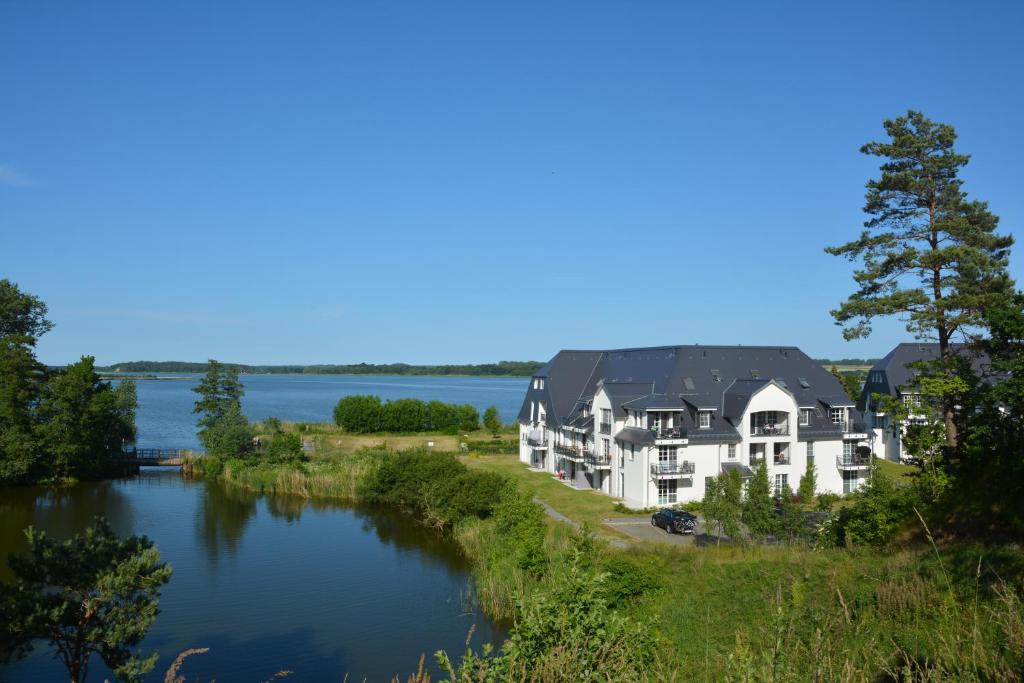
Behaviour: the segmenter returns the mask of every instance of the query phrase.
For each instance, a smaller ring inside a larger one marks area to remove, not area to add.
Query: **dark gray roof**
[[[749,467],[738,462],[723,462],[720,469],[724,472],[728,472],[732,470],[738,470],[742,479],[748,479],[753,477],[754,473]]]
[[[649,394],[623,403],[623,407],[635,410],[655,410],[659,409],[670,410],[678,410],[683,408],[683,399],[678,396],[674,396],[663,394]]]
[[[871,368],[861,394],[858,398],[857,405],[858,410],[863,411],[869,409],[868,402],[871,395],[876,393],[895,397],[899,395],[901,389],[912,385],[917,372],[915,368],[909,366],[916,362],[937,360],[940,346],[936,343],[900,343]],[[980,376],[987,374],[990,363],[988,355],[971,349],[967,344],[952,344],[953,351],[970,360],[974,372]]]
[[[548,393],[543,399],[550,401],[548,413],[559,421],[571,413],[580,398],[594,395],[598,382],[604,381],[606,388],[616,385],[643,384],[647,389],[626,400],[635,400],[643,396],[663,395],[667,397],[679,396],[685,403],[688,426],[692,428],[693,409],[715,407],[719,412],[712,421],[714,427],[696,438],[738,436],[735,429],[721,414],[725,407],[725,390],[741,379],[745,388],[753,380],[763,383],[772,378],[784,383],[800,405],[824,406],[820,397],[844,395],[844,389],[831,373],[795,347],[699,346],[693,345],[589,351],[560,351],[543,369],[546,373],[546,390],[528,389],[519,421],[528,421],[530,401],[541,400],[534,395]],[[691,438],[699,431],[691,429]]]
[[[740,418],[744,412],[752,396],[771,381],[764,379],[735,379],[724,392],[723,401],[723,416],[732,419]]]
[[[653,432],[649,430],[632,427],[626,427],[616,434],[614,438],[617,440],[631,442],[635,444],[649,444],[654,443],[655,439]]]

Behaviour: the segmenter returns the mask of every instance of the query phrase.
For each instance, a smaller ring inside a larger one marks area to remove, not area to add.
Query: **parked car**
[[[691,534],[694,533],[698,517],[682,509],[664,508],[654,513],[651,518],[651,525],[664,529],[669,533]]]

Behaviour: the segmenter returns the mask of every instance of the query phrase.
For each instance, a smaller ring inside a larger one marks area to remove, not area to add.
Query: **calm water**
[[[346,672],[350,681],[388,681],[393,673],[407,674],[416,668],[420,654],[442,648],[458,655],[470,626],[477,624],[476,642],[500,642],[503,632],[481,616],[469,613],[467,568],[453,547],[402,516],[386,510],[313,503],[294,498],[257,496],[213,483],[185,480],[175,471],[154,469],[128,480],[83,484],[59,493],[38,489],[0,489],[0,558],[25,549],[21,529],[31,524],[61,538],[81,529],[95,514],[103,513],[119,533],[148,534],[175,571],[170,583],[164,588],[160,614],[142,648],[160,651],[160,661],[148,680],[157,681],[177,653],[189,647],[211,647],[210,653],[190,658],[183,672],[189,680],[264,681],[283,668],[296,672],[287,681],[341,681]],[[41,647],[29,660],[0,669],[0,681],[64,681],[61,666]],[[185,382],[140,382],[174,394]],[[102,681],[107,673],[96,660],[89,680]],[[0,570],[0,579],[10,578],[5,563]],[[273,410],[282,417],[293,418],[299,414]]]
[[[341,397],[354,394],[374,394],[384,399],[413,398],[475,405],[481,415],[488,406],[495,404],[505,422],[513,421],[518,413],[529,380],[525,378],[410,377],[406,376],[382,377],[311,375],[242,375],[245,391],[243,410],[250,419],[259,420],[274,416],[286,421],[331,422],[334,406]],[[191,413],[197,395],[192,391],[200,376],[180,375],[180,380],[142,380],[137,382],[139,402],[137,421],[139,433],[138,446],[144,448],[199,448],[196,432],[196,416]]]

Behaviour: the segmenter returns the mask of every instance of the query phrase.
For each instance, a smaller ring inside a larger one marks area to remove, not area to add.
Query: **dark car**
[[[698,520],[696,516],[684,510],[667,508],[658,511],[651,516],[651,525],[665,529],[668,533],[693,534]]]

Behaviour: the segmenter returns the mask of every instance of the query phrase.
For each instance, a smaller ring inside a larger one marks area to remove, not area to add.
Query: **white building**
[[[857,402],[857,408],[864,414],[869,433],[871,450],[877,458],[898,462],[905,458],[902,447],[902,441],[907,424],[925,424],[931,419],[922,408],[921,397],[915,379],[920,370],[913,364],[937,360],[939,352],[937,343],[900,343],[869,370],[863,390]],[[989,359],[986,355],[973,352],[964,344],[952,344],[953,350],[969,361],[975,373],[988,378]],[[878,399],[878,395],[891,397],[902,402],[909,412],[905,421],[897,421],[887,414]]]
[[[818,492],[842,493],[856,490],[869,473],[870,459],[866,446],[869,435],[853,402],[831,374],[795,347],[727,347],[679,346],[601,351],[561,351],[533,376],[520,413],[520,460],[583,487],[592,488],[622,500],[635,509],[703,499],[706,481],[724,471],[735,468],[746,478],[762,459],[777,491],[786,485],[795,491],[810,461],[815,464]]]

